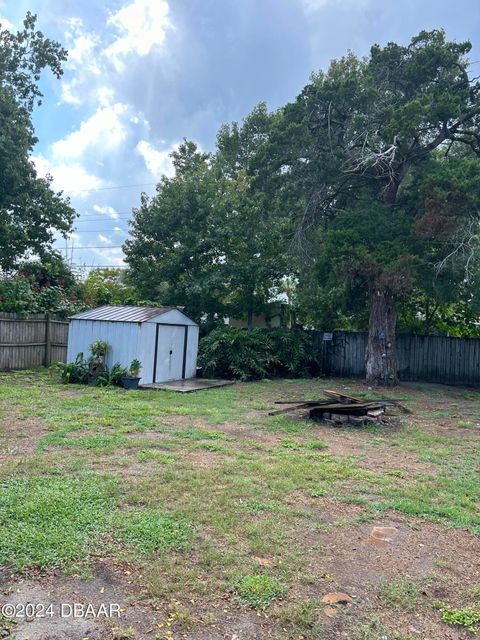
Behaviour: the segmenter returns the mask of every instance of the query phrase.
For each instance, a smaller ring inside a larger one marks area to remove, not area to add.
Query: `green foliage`
[[[141,369],[141,364],[139,360],[137,359],[133,359],[131,363],[128,371],[130,376],[135,378],[138,377]]]
[[[49,371],[52,373],[58,372],[63,383],[80,384],[87,384],[89,376],[89,363],[86,359],[85,361],[83,351],[76,356],[75,361],[68,363],[58,362],[51,365]]]
[[[104,340],[95,340],[90,346],[90,351],[93,357],[105,357],[110,347],[109,343]]]
[[[242,126],[223,127],[219,134],[217,155],[202,154],[192,142],[185,141],[172,156],[176,172],[172,179],[164,177],[157,187],[157,195],[150,199],[144,196],[140,208],[134,211],[131,238],[125,244],[126,259],[130,266],[128,279],[143,295],[160,300],[164,304],[183,304],[191,317],[198,319],[206,315],[210,324],[223,315],[252,319],[253,314],[264,310],[288,271],[285,230],[289,217],[275,209],[263,183],[255,179],[251,153],[266,136],[274,118],[262,106],[248,116]]]
[[[120,386],[122,385],[122,378],[128,376],[128,370],[121,366],[117,361],[112,367],[109,373],[109,377],[108,382],[109,385]]]
[[[257,379],[266,377],[276,358],[272,352],[272,344],[267,333],[257,329],[250,331],[238,329],[222,329],[213,330],[209,335],[204,337],[200,340],[198,359],[203,371],[206,376],[227,378],[237,378],[242,380]]]
[[[83,353],[77,354],[75,361],[68,363],[58,362],[51,365],[49,369],[50,373],[59,373],[62,382],[68,384],[89,384],[100,387],[109,386],[122,386],[122,378],[129,376],[129,370],[121,366],[118,362],[113,365],[111,370],[105,363],[95,378],[91,378],[91,365],[93,361],[94,351],[101,355],[105,353],[108,349],[108,343],[105,341],[97,341],[91,345],[92,353],[92,357],[85,359]]]
[[[109,304],[118,305],[124,305],[135,304],[139,302],[135,288],[130,286],[126,282],[125,273],[125,269],[109,268],[98,268],[90,270],[83,284],[83,298],[86,304],[90,307],[96,307]]]
[[[408,578],[404,578],[393,581],[383,582],[379,588],[379,594],[389,602],[389,603],[397,608],[411,610],[416,606],[420,591],[418,583]]]
[[[61,193],[54,193],[51,187],[51,178],[39,178],[30,157],[37,140],[34,134],[31,116],[32,109],[35,103],[40,103],[41,94],[39,82],[43,69],[48,68],[58,77],[62,74],[61,65],[66,58],[66,51],[56,42],[45,38],[36,27],[36,16],[27,13],[23,28],[15,34],[5,29],[0,31],[0,132],[0,174],[2,178],[0,188],[0,268],[6,271],[13,269],[25,254],[31,253],[42,257],[50,253],[56,232],[64,234],[70,231],[75,212]]]
[[[192,538],[192,527],[187,521],[162,514],[154,510],[145,510],[141,511],[131,511],[119,513],[116,518],[114,530],[114,535],[117,539],[138,550],[143,554],[150,554],[154,552],[164,552],[173,549],[182,549],[186,547]]]
[[[12,565],[17,569],[33,566],[41,567],[66,565],[73,560],[85,557],[92,545],[92,535],[106,529],[110,510],[115,502],[115,485],[109,481],[92,475],[81,479],[62,477],[44,477],[14,478],[5,482],[0,493],[0,562],[4,565]]]
[[[255,609],[260,610],[265,608],[274,600],[283,597],[286,592],[285,587],[274,578],[266,575],[261,574],[259,575],[247,575],[240,578],[234,582],[233,587],[241,602]]]
[[[56,285],[37,288],[28,277],[21,276],[0,278],[0,311],[26,315],[36,313],[47,313],[65,318],[78,312],[84,308],[84,304],[76,298],[69,295],[63,287]]]
[[[441,611],[441,617],[442,621],[452,625],[461,626],[465,627],[473,633],[475,633],[480,622],[480,610],[472,607],[469,607],[461,609],[449,607],[443,603],[439,603],[439,607]]]
[[[283,375],[296,376],[308,375],[309,368],[314,362],[314,352],[311,340],[307,334],[287,329],[277,329],[273,330],[259,329],[247,330],[228,328],[218,328],[200,340],[199,351],[199,364],[207,376],[215,377],[236,378],[243,380],[260,379],[266,377]]]

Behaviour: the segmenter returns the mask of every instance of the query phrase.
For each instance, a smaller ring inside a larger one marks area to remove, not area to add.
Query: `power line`
[[[72,268],[75,269],[105,269],[109,268],[116,269],[126,269],[130,266],[125,264],[123,265],[112,264],[106,265],[84,265],[72,264]]]
[[[125,233],[127,233],[127,231],[128,230],[119,228],[118,230],[112,229],[108,228],[110,229],[97,229],[81,231],[82,234],[89,233],[95,233],[100,232],[111,233],[121,231]]]
[[[73,246],[68,248],[69,251],[74,251],[90,249],[105,249],[122,248],[123,245],[99,245],[97,246],[79,246],[77,247]]]
[[[74,193],[85,192],[102,191],[119,189],[134,188],[142,187],[147,186],[155,186],[159,183],[140,183],[142,184],[122,185],[112,186],[106,187],[102,187],[82,189],[73,189]],[[64,191],[69,191],[66,188],[58,187],[58,189]]]
[[[85,213],[80,213],[79,216],[80,217],[84,218],[86,216],[98,216],[104,218],[110,218],[113,212],[107,213],[103,213],[100,211],[85,211]],[[113,211],[114,215],[125,216],[131,216],[133,212],[129,211]]]

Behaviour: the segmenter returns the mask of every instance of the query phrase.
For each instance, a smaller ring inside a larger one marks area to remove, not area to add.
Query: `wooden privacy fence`
[[[68,332],[68,321],[44,314],[33,314],[23,317],[13,313],[0,313],[0,370],[21,369],[42,366],[47,366],[56,361],[66,361]]]
[[[464,385],[480,385],[480,339],[460,338],[453,338],[441,336],[422,336],[411,334],[399,334],[396,339],[399,379],[407,381],[417,381]],[[367,342],[367,333],[338,331],[334,332],[312,331],[314,342],[320,353],[322,372],[327,375],[350,377],[365,376],[365,353]]]

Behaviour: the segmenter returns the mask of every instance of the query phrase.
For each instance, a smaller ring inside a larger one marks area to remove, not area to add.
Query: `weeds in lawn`
[[[16,621],[10,618],[6,618],[0,614],[0,638],[7,640],[13,640],[13,636],[10,633],[13,632]]]
[[[274,600],[283,597],[286,592],[285,587],[276,579],[266,575],[260,574],[258,575],[246,575],[234,581],[233,588],[239,599],[243,603],[255,609],[260,610],[265,608]]]
[[[313,450],[323,450],[327,448],[328,446],[327,444],[320,440],[316,439],[317,440],[309,440],[304,443],[305,448]]]
[[[125,445],[129,441],[125,436],[97,434],[74,437],[69,437],[67,432],[58,432],[41,437],[38,447],[39,452],[44,451],[53,446],[59,446],[69,448],[73,448],[84,449],[100,453],[109,453]]]
[[[319,608],[318,603],[310,599],[306,599],[299,602],[286,603],[277,607],[273,613],[281,624],[282,628],[290,627],[295,637],[310,638],[319,638],[323,626],[319,618]]]
[[[0,563],[14,566],[18,571],[29,565],[41,567],[64,565],[68,562],[85,557],[95,540],[94,535],[107,529],[109,514],[114,505],[117,492],[115,482],[95,476],[87,476],[83,478],[53,477],[34,477],[9,480],[4,483],[0,495]]]
[[[124,627],[120,628],[116,627],[112,629],[112,640],[134,640],[137,636],[135,630],[131,627],[126,628]]]
[[[476,633],[477,627],[480,623],[480,609],[472,607],[468,607],[461,609],[449,607],[440,601],[437,605],[441,612],[441,617],[442,621],[451,625],[466,627],[471,633]]]
[[[148,554],[158,551],[168,551],[172,549],[184,549],[192,539],[192,529],[190,524],[183,520],[179,520],[167,515],[162,515],[154,510],[119,511],[116,515],[114,523],[114,537],[143,554]]]
[[[153,461],[164,464],[171,463],[175,461],[175,457],[173,456],[154,449],[143,449],[137,453],[137,459],[141,462]]]
[[[474,428],[474,424],[472,421],[460,420],[457,423],[457,427],[463,429],[470,429]]]
[[[407,578],[404,578],[393,581],[381,583],[378,590],[380,596],[389,602],[389,604],[398,609],[413,610],[417,604],[420,591],[419,586],[415,581]]]
[[[364,621],[364,622],[354,626],[351,631],[352,635],[351,636],[352,640],[415,640],[415,636],[408,634],[407,635],[394,633],[382,623],[381,619],[378,615],[374,614]]]
[[[473,600],[478,602],[479,606],[480,604],[480,585],[478,585],[465,590],[465,595]]]
[[[198,448],[204,449],[211,452],[220,452],[224,453],[227,452],[227,448],[226,450],[225,447],[215,443],[201,443]]]

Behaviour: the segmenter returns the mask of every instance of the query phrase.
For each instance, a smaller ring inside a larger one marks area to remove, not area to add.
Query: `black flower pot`
[[[121,380],[124,388],[129,390],[134,389],[138,389],[139,382],[141,378],[139,377],[122,377]]]

